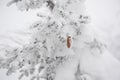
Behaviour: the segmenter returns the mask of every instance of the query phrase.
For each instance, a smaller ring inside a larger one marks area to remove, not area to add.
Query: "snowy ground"
[[[86,0],[86,6],[89,14],[90,14],[92,21],[91,20],[91,25],[95,27],[96,31],[97,32],[99,33],[109,46],[108,45],[109,50],[114,56],[120,60],[120,42],[119,44],[120,36],[120,31],[119,33],[120,27],[119,28],[120,22],[120,0]],[[17,45],[10,40],[8,40],[9,36],[13,36],[11,37],[17,36],[13,33],[16,33],[16,29],[17,30],[17,34],[21,33],[21,31],[24,31],[25,32],[29,26],[32,22],[36,21],[40,18],[37,18],[36,13],[37,12],[33,10],[29,12],[22,12],[18,11],[14,4],[10,7],[6,7],[5,5],[8,0],[1,0],[0,3],[0,36],[0,44],[8,42],[8,44],[12,44]],[[2,70],[0,70],[0,79],[3,80],[13,80],[13,76],[9,77],[7,77],[5,76],[5,72]],[[19,38],[24,42],[25,39],[27,43],[27,39],[29,39],[29,37],[26,38],[21,35],[19,35]],[[20,39],[20,41],[16,39],[15,38],[15,42],[17,40],[18,43],[22,41]],[[14,80],[17,80],[17,77],[14,77]],[[20,44],[22,44],[21,42]],[[12,34],[9,34],[10,33]],[[24,33],[23,34],[24,36]]]

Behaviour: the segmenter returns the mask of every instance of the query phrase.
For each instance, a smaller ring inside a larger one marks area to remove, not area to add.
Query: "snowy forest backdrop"
[[[119,33],[120,27],[120,1],[118,0],[86,0],[86,9],[88,10],[88,14],[89,14],[91,18],[91,22],[90,24],[94,26],[95,31],[98,32],[105,41],[109,46],[109,50],[116,58],[120,60],[120,42],[119,44],[120,36],[120,31]],[[5,43],[7,41],[12,45],[17,45],[7,40],[6,41],[1,39],[4,37],[9,37],[6,35],[16,30],[24,30],[26,34],[27,31],[26,31],[30,24],[33,22],[37,21],[38,19],[35,14],[38,12],[33,10],[29,12],[22,12],[18,11],[14,4],[10,8],[6,7],[6,3],[10,1],[8,0],[1,0],[0,3],[0,29],[0,37],[1,37],[0,41],[1,43]],[[0,75],[1,80],[6,80],[7,78],[3,73],[5,71],[1,71],[1,77]],[[26,39],[26,37],[20,36],[22,38],[23,42],[27,43],[27,39],[29,39],[29,35]],[[8,78],[10,79],[13,80],[13,78],[12,76]],[[13,34],[11,34],[12,37],[17,35]],[[21,34],[21,32],[17,32],[15,33]],[[24,43],[20,43],[18,44],[22,44]],[[14,20],[18,19],[17,20],[17,21]],[[24,21],[23,19],[24,17]],[[7,21],[7,25],[6,23]],[[28,27],[26,27],[27,25]],[[23,34],[24,36],[24,33]]]

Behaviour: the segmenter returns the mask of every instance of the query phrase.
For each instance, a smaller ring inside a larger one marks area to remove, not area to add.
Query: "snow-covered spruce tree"
[[[89,39],[88,38],[90,37],[85,35],[86,31],[85,31],[87,23],[89,22],[89,18],[85,13],[84,0],[14,0],[7,4],[9,6],[14,3],[15,3],[19,10],[24,11],[29,11],[29,9],[38,9],[43,10],[40,8],[44,8],[46,9],[43,14],[41,13],[35,14],[41,19],[37,22],[33,22],[33,23],[30,27],[30,28],[32,35],[30,41],[29,39],[29,44],[25,44],[24,46],[20,47],[12,48],[8,47],[4,48],[5,56],[0,58],[0,68],[3,68],[8,69],[7,74],[8,75],[9,75],[17,71],[19,71],[21,74],[19,78],[20,79],[25,76],[27,77],[31,77],[31,80],[38,80],[43,79],[50,80],[54,80],[56,73],[57,69],[60,65],[65,63],[69,58],[74,55],[73,51],[77,49],[77,47],[79,48],[84,46],[85,47],[89,49],[94,56],[94,51],[97,50],[95,53],[102,53],[102,48],[103,50],[104,45],[97,40],[97,39],[93,37]],[[81,44],[80,47],[78,47],[77,43],[79,39]],[[82,80],[77,78],[76,78],[76,80]],[[78,73],[77,71],[76,76],[78,75],[79,71]]]

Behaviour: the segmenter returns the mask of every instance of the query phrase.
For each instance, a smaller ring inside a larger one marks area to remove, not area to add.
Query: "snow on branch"
[[[67,43],[67,37],[70,36],[73,41],[77,36],[82,35],[82,30],[89,21],[89,17],[84,14],[83,13],[81,7],[84,4],[80,1],[82,0],[13,0],[7,5],[10,5],[14,3],[16,3],[18,8],[21,10],[26,10],[38,8],[45,4],[48,9],[49,9],[50,15],[45,15],[49,12],[46,12],[46,14],[42,15],[40,12],[38,16],[39,18],[40,16],[41,20],[37,22],[33,22],[33,23],[30,27],[31,31],[32,29],[32,35],[29,44],[26,44],[21,47],[12,48],[8,49],[7,48],[3,51],[6,53],[5,58],[0,58],[0,68],[5,68],[9,71],[7,71],[7,75],[9,75],[15,72],[15,71],[19,71],[21,74],[19,78],[19,79],[23,79],[21,78],[25,76],[27,77],[32,75],[31,80],[39,80],[42,78],[46,79],[47,80],[54,80],[56,70],[58,66],[67,60],[67,58],[71,55],[68,53],[66,53],[67,48],[68,50]],[[72,43],[71,46],[72,48]]]

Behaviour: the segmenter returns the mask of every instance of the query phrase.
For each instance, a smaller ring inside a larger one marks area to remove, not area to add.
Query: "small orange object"
[[[70,48],[71,46],[71,37],[69,35],[67,38],[67,47]]]

